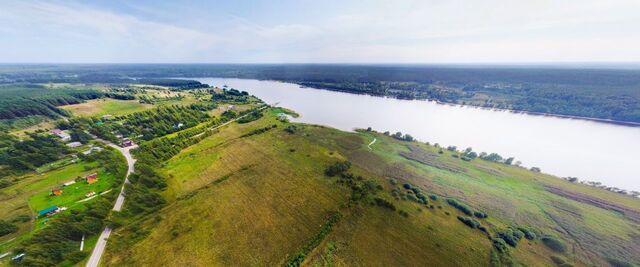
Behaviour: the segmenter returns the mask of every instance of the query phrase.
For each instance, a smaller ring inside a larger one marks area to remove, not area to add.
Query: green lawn
[[[29,200],[29,204],[32,209],[37,212],[41,210],[54,205],[57,206],[70,208],[78,204],[77,202],[86,198],[85,194],[89,192],[94,192],[98,195],[112,187],[113,182],[117,182],[114,176],[108,173],[101,172],[101,170],[98,170],[98,181],[92,184],[88,184],[85,180],[78,181],[74,184],[64,187],[59,184],[55,186],[62,188],[63,194],[56,196],[52,195],[50,191],[42,191],[32,196]],[[65,181],[73,180],[77,177],[67,177]]]

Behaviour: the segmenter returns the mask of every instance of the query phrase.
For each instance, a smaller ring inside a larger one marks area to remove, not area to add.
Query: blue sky
[[[505,63],[531,62],[640,62],[640,1],[632,0],[465,0],[379,1],[274,1],[84,1],[3,1],[0,11],[0,62],[151,63]]]

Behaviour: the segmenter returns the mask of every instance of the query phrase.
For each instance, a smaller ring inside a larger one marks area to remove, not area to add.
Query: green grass
[[[168,189],[163,193],[169,203],[157,214],[137,221],[138,231],[131,227],[123,227],[115,233],[115,241],[109,245],[105,265],[282,265],[316,236],[332,211],[339,211],[343,217],[306,256],[302,266],[324,265],[347,266],[359,265],[414,266],[483,266],[489,263],[491,241],[479,230],[469,228],[455,218],[463,213],[445,203],[447,197],[454,198],[475,210],[487,213],[490,218],[477,220],[492,233],[510,226],[525,226],[560,237],[568,246],[568,251],[562,256],[575,265],[605,265],[607,255],[637,260],[639,225],[621,214],[554,194],[545,190],[545,186],[552,186],[573,192],[578,192],[637,211],[640,211],[640,200],[562,180],[558,178],[517,167],[477,159],[467,162],[451,156],[453,152],[437,153],[439,149],[425,144],[404,142],[373,132],[347,133],[325,127],[297,124],[299,130],[294,135],[283,131],[287,124],[276,120],[276,116],[281,110],[271,109],[259,120],[244,124],[230,124],[199,143],[185,149],[164,164],[160,171],[168,177]],[[389,200],[397,209],[409,213],[407,218],[396,212],[364,202],[356,205],[348,201],[352,190],[323,175],[326,166],[341,160],[351,160],[353,173],[378,182],[384,189],[378,195]],[[516,264],[535,266],[552,265],[551,255],[556,255],[539,241],[522,240],[517,248],[511,248],[511,255]],[[443,207],[432,209],[411,201],[395,200],[389,192],[394,188],[400,188],[405,181],[419,187],[427,195],[439,195],[438,201],[429,200],[429,204]],[[399,155],[409,151],[409,145],[436,156],[431,163],[425,164]],[[242,138],[245,133],[277,123],[277,129]],[[392,176],[400,183],[394,186],[387,181]],[[369,151],[367,144],[374,138],[378,140]],[[136,241],[131,238],[132,233],[138,233]],[[456,166],[455,171],[441,166]]]
[[[38,211],[53,205],[68,207],[67,212],[74,210],[80,210],[85,208],[84,204],[92,201],[78,203],[77,201],[85,198],[85,194],[90,191],[101,192],[108,188],[114,183],[122,182],[112,175],[104,172],[97,162],[88,162],[81,161],[61,168],[41,173],[31,173],[18,177],[12,177],[14,183],[10,186],[0,190],[0,218],[9,221],[20,215],[27,215],[35,218]],[[0,237],[0,253],[4,253],[32,235],[36,231],[47,226],[48,218],[38,218],[38,219],[22,223],[18,222],[19,230],[15,233]],[[73,185],[63,188],[64,192],[61,196],[50,196],[51,189],[55,187],[61,187],[63,183],[90,174],[98,171],[98,182],[89,185],[84,182],[78,182]]]
[[[65,187],[59,186],[64,192],[58,196],[51,195],[50,191],[44,191],[36,194],[29,199],[29,205],[33,210],[38,211],[51,206],[54,205],[61,207],[71,207],[77,204],[77,202],[86,198],[85,194],[89,192],[94,192],[98,195],[103,192],[111,188],[114,182],[117,182],[115,177],[108,173],[102,173],[98,172],[98,181],[92,184],[85,183],[87,181],[79,181],[74,184]],[[68,177],[69,181],[75,179],[75,177]]]

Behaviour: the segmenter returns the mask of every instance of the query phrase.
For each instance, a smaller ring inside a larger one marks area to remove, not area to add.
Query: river
[[[308,88],[302,88],[298,85],[290,83],[244,79],[212,78],[196,78],[200,82],[219,87],[224,85],[249,92],[268,103],[292,109],[301,115],[296,121],[330,126],[338,129],[350,131],[354,129],[371,127],[378,131],[402,132],[410,134],[419,140],[444,145],[454,145],[461,149],[472,147],[474,151],[494,152],[506,157],[514,157],[526,167],[537,166],[544,172],[562,177],[572,176],[584,180],[601,182],[606,185],[624,189],[640,191],[640,127],[625,126],[585,120],[533,115],[465,106],[440,104],[430,101],[397,99],[353,94]]]

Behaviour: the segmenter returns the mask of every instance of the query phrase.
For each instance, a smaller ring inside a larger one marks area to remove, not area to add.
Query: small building
[[[21,253],[11,258],[14,261],[21,261],[23,258],[24,260],[24,258],[26,254],[25,253]]]
[[[101,147],[93,146],[91,147],[87,150],[82,152],[83,155],[88,155],[94,152],[98,152],[104,150]]]
[[[78,142],[70,142],[72,143],[68,143],[67,146],[73,148],[79,147],[82,146],[82,143]]]
[[[86,192],[85,197],[87,197],[88,198],[96,195],[96,193],[92,191],[87,193]]]
[[[58,188],[53,188],[51,192],[52,195],[57,196],[61,195],[63,193],[62,189]]]
[[[50,130],[50,133],[56,135],[61,138],[63,142],[68,142],[71,140],[71,136],[69,134],[62,130],[58,129],[54,129]]]
[[[50,216],[55,214],[59,212],[59,210],[58,206],[54,206],[56,205],[52,206],[51,206],[38,212],[38,217],[45,216]]]
[[[107,114],[105,116],[104,114],[101,118],[104,120],[109,120],[113,119],[113,115]]]
[[[70,180],[72,181],[68,181],[64,183],[63,182],[63,186],[66,186],[64,187],[69,186],[74,184],[77,182],[74,180]]]
[[[92,173],[94,174],[91,174],[85,177],[86,180],[88,184],[92,184],[96,182],[97,182],[97,173]]]
[[[127,147],[132,146],[134,145],[133,141],[127,138],[124,138],[121,143],[121,147]]]

